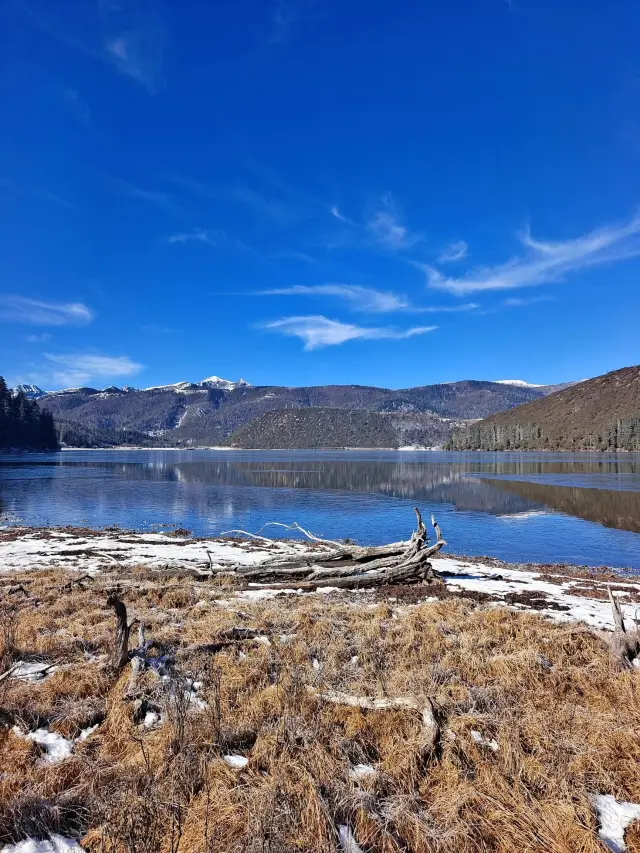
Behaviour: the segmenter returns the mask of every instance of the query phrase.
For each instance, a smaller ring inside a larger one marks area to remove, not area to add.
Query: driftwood
[[[414,697],[392,697],[379,699],[362,696],[356,696],[335,691],[320,693],[311,687],[307,687],[308,692],[320,699],[329,703],[358,708],[369,711],[402,710],[408,710],[419,713],[422,717],[423,733],[422,749],[427,750],[433,750],[437,745],[440,734],[440,728],[435,717],[433,702],[428,698],[423,705]]]
[[[430,546],[426,528],[419,509],[415,508],[417,527],[409,540],[381,546],[367,547],[320,539],[298,525],[277,525],[300,532],[318,546],[311,556],[296,554],[268,558],[255,567],[238,564],[215,567],[208,551],[209,568],[196,573],[201,577],[214,577],[229,575],[246,581],[256,588],[269,589],[295,589],[310,591],[328,586],[348,589],[374,587],[386,584],[415,583],[431,578],[433,574],[429,558],[446,544],[436,520],[432,515],[432,524],[437,536],[436,542]],[[253,538],[265,538],[248,533]],[[232,531],[239,534],[245,531]]]
[[[129,659],[129,643],[130,631],[137,620],[133,620],[130,624],[127,621],[127,611],[124,602],[120,599],[116,593],[111,593],[107,600],[107,605],[114,608],[117,622],[116,627],[116,634],[112,661],[115,668],[119,671],[125,666]]]
[[[622,611],[616,596],[614,596],[612,590],[608,587],[609,597],[612,607],[614,622],[614,634],[609,640],[609,645],[612,655],[621,666],[625,668],[637,666],[640,655],[640,630],[627,631]]]

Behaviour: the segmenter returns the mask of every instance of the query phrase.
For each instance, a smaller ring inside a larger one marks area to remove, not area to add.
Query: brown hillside
[[[640,451],[640,365],[618,370],[578,384],[543,398],[494,415],[466,428],[455,430],[449,445],[454,449],[506,450],[510,449],[607,450],[623,449]]]

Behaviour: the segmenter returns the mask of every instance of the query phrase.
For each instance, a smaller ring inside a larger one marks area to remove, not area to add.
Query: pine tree
[[[33,450],[58,450],[59,446],[53,417],[49,412],[41,411],[35,400],[31,400],[22,392],[12,394],[3,377],[0,376],[0,449]]]

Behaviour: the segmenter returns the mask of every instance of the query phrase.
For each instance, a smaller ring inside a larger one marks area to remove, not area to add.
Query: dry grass
[[[604,792],[640,803],[640,673],[616,671],[603,645],[594,637],[525,613],[518,613],[461,598],[393,608],[375,593],[334,596],[285,596],[255,604],[234,598],[231,589],[140,569],[63,589],[70,575],[54,571],[31,572],[14,579],[26,589],[0,615],[0,657],[3,668],[26,655],[58,663],[61,667],[42,683],[0,681],[0,844],[54,831],[81,836],[89,853],[333,853],[339,849],[337,825],[348,823],[362,849],[371,853],[529,853],[595,853],[602,850],[589,795]],[[134,683],[128,666],[119,676],[108,669],[115,617],[106,606],[107,590],[117,584],[131,614],[141,620],[162,652],[213,642],[222,628],[253,627],[271,638],[271,645],[255,641],[229,644],[215,654],[195,651],[179,655],[175,673],[167,683],[147,671]],[[435,753],[423,753],[420,716],[407,711],[364,711],[320,702],[307,688],[379,697],[410,696],[433,699],[443,735]],[[30,730],[42,725],[73,739],[96,721],[101,724],[88,739],[75,745],[72,757],[59,764],[44,764],[38,746],[12,733],[14,723]],[[182,700],[189,678],[198,679],[206,709]],[[353,782],[349,770],[358,763],[375,765],[377,775]],[[232,770],[221,756],[238,753],[250,759],[246,769]],[[634,826],[627,833],[628,851],[640,853],[640,831]],[[165,722],[147,730],[140,723],[155,708]],[[498,744],[497,752],[473,740],[471,730]]]

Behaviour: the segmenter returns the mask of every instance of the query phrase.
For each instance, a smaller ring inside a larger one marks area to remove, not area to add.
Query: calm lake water
[[[640,454],[456,453],[439,452],[181,451],[66,451],[55,454],[0,455],[0,524],[118,526],[142,531],[178,525],[201,535],[216,535],[235,527],[255,532],[268,521],[293,522],[329,538],[349,537],[366,545],[406,538],[414,526],[413,505],[419,505],[427,518],[432,511],[440,523],[451,553],[492,555],[510,561],[555,562],[626,567],[640,572]]]

